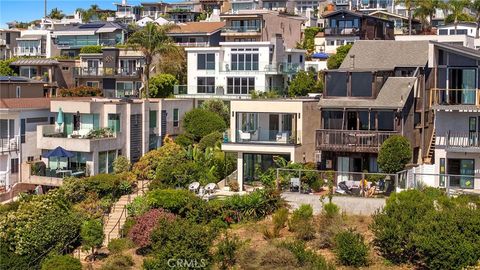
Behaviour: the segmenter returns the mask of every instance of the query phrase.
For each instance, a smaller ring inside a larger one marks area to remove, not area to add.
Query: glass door
[[[473,69],[463,69],[462,72],[462,87],[463,91],[462,100],[462,104],[475,104],[476,95],[475,70]]]
[[[474,180],[474,178],[469,176],[470,175],[474,176],[474,160],[472,159],[462,159],[464,160],[460,160],[460,173],[462,176],[460,179],[460,187],[463,188],[473,188]]]
[[[337,171],[339,171],[337,178],[337,183],[348,180],[348,175],[350,162],[350,158],[348,157],[337,157]]]

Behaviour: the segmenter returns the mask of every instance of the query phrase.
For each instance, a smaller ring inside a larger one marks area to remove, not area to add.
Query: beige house
[[[45,96],[44,91],[44,82],[38,80],[30,79],[25,77],[11,76],[0,76],[0,99],[15,98],[40,98]]]
[[[320,112],[318,108],[318,99],[289,99],[267,100],[260,100],[231,100],[231,117],[229,135],[222,145],[222,151],[237,153],[237,177],[240,187],[243,188],[243,184],[258,180],[258,174],[275,165],[273,157],[280,156],[288,161],[299,162],[315,162],[315,130],[320,127]]]

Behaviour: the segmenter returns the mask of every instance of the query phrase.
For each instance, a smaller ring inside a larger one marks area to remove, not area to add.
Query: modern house
[[[274,160],[278,155],[288,161],[299,162],[313,162],[315,158],[315,131],[320,125],[320,112],[318,108],[318,99],[280,99],[276,100],[236,100],[230,102],[231,116],[228,140],[222,142],[222,151],[237,153],[237,179],[241,190],[244,185],[258,180],[259,174],[270,168],[275,166]]]
[[[22,179],[22,172],[20,169],[20,164],[29,161],[40,159],[41,151],[37,148],[36,131],[38,125],[53,123],[54,114],[49,111],[50,99],[41,97],[39,98],[2,98],[0,100],[0,190],[10,189],[16,183]]]
[[[373,16],[365,15],[361,13],[347,10],[338,10],[323,15],[326,22],[324,37],[325,37],[325,47],[324,52],[329,53],[335,53],[337,48],[342,45],[351,44],[358,40],[394,40],[394,23],[391,21]]]
[[[0,29],[0,60],[5,60],[13,57],[14,55],[14,48],[17,47],[17,43],[16,39],[21,36],[20,35],[20,31],[19,30],[11,29]]]
[[[44,87],[44,82],[42,81],[31,79],[26,77],[10,76],[0,76],[0,99],[21,98],[36,98],[45,97]]]
[[[106,46],[113,46],[124,43],[128,29],[122,24],[102,21],[102,22],[89,23],[72,26],[66,29],[54,32],[55,38],[55,45],[60,51],[60,55],[74,56],[78,56],[81,48],[85,46],[95,45]]]
[[[480,116],[479,81],[478,76],[480,69],[480,53],[474,49],[444,43],[432,42],[429,65],[434,73],[434,86],[431,91],[430,101],[435,114],[435,133],[434,148],[435,172],[440,175],[434,179],[434,186],[467,189],[480,189],[480,179],[479,175],[480,167]]]
[[[277,11],[265,10],[240,10],[236,12],[221,14],[221,18],[225,21],[226,25],[223,29],[221,34],[225,39],[226,42],[238,42],[269,41],[278,35],[282,35],[286,48],[295,48],[297,44],[301,39],[302,35],[301,31],[305,18],[298,16],[283,14]]]
[[[143,18],[148,17],[154,20],[158,19],[160,17],[165,15],[168,9],[168,4],[164,2],[158,1],[160,2],[142,2],[141,5],[141,17]]]
[[[141,10],[140,6],[138,6],[132,5],[127,3],[127,0],[122,0],[121,3],[113,3],[116,7],[115,18],[116,21],[126,24],[131,23],[136,21],[140,18]]]
[[[403,35],[408,34],[409,27],[408,26],[409,21],[408,17],[382,10],[379,10],[372,12],[368,15],[392,21],[394,22],[394,35]],[[414,18],[412,20],[412,33],[418,33],[421,29],[421,22]]]
[[[47,169],[43,175],[29,176],[29,178],[48,177],[59,178],[58,173],[74,175],[92,175],[100,173],[112,173],[112,162],[120,155],[126,156],[132,162],[136,162],[145,153],[160,146],[166,134],[175,136],[181,133],[183,115],[193,107],[193,100],[177,99],[152,99],[148,100],[93,98],[78,98],[73,100],[62,99],[58,100],[52,100],[50,111],[56,115],[55,123],[39,126],[37,130],[37,144],[44,154],[60,146],[73,155],[67,159],[43,159]]]
[[[427,68],[428,56],[428,41],[409,42],[389,41],[358,41],[353,46],[338,70],[329,70],[325,72],[325,89],[319,103],[322,118],[321,129],[316,131],[316,145],[319,169],[340,171],[336,180],[340,181],[349,179],[349,172],[378,172],[377,157],[381,145],[389,137],[396,134],[405,136],[411,143],[413,156],[412,163],[421,163],[431,157],[426,149],[430,143],[434,125],[430,124],[432,117],[427,111],[425,103],[426,91],[430,86],[432,76]]]
[[[144,61],[144,57],[141,52],[129,49],[122,49],[111,47],[104,47],[101,53],[96,53],[80,54],[80,59],[73,71],[73,78],[77,86],[83,85],[103,89],[103,95],[106,97],[120,98],[125,97],[138,97],[139,92],[142,87],[142,80]]]
[[[198,16],[201,14],[201,3],[198,1],[180,1],[182,2],[169,3],[169,7],[167,11],[168,17],[170,19],[174,22],[177,23],[194,22],[197,21]]]
[[[14,56],[19,57],[44,57],[48,58],[52,57],[56,55],[53,48],[52,43],[52,35],[50,30],[40,29],[29,29],[27,30],[22,30],[19,37],[16,38],[16,45],[14,48]]]
[[[475,37],[476,33],[476,23],[472,22],[460,22],[455,26],[453,23],[439,26],[437,28],[437,35],[468,35],[474,37]]]
[[[279,35],[268,42],[221,42],[219,47],[203,47],[187,48],[187,85],[175,86],[175,94],[181,97],[187,97],[201,99],[215,98],[228,99],[249,98],[253,90],[260,93],[274,90],[281,94],[286,90],[288,80],[304,67],[305,51],[297,49],[288,49]]]
[[[221,35],[221,31],[225,24],[224,22],[189,22],[185,23],[178,24],[178,28],[174,29],[167,34],[171,37],[178,46],[187,47],[212,47],[219,46],[219,43],[224,39]]]

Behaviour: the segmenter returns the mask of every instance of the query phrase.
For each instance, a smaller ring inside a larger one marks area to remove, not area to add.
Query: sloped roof
[[[431,43],[435,45],[435,46],[452,52],[461,54],[469,57],[473,57],[477,59],[480,59],[480,51],[472,48],[467,47],[460,45],[449,44],[444,42],[431,41]]]
[[[170,33],[173,34],[200,33],[209,34],[216,32],[220,30],[225,26],[225,22],[186,22],[188,23],[178,24],[178,28],[173,29]]]
[[[412,87],[416,79],[415,77],[389,77],[382,87],[376,99],[367,99],[344,97],[346,98],[332,98],[320,99],[319,104],[319,108],[366,108],[389,109],[396,109],[403,108],[408,97],[413,87]]]
[[[50,98],[38,97],[40,98],[4,98],[0,99],[0,109],[49,109],[50,107]]]
[[[36,80],[31,79],[27,77],[17,76],[0,76],[0,83],[41,83],[43,84],[44,82]]]
[[[28,59],[20,59],[11,63],[11,65],[18,66],[22,66],[41,65],[58,65],[59,63],[57,60],[51,59],[40,58],[36,59],[30,59],[26,58]]]
[[[351,69],[353,65],[353,69],[374,70],[392,70],[396,67],[422,67],[426,65],[428,61],[428,48],[429,41],[406,41],[384,40],[359,40],[354,43],[347,56],[346,56],[339,69]],[[350,57],[354,55],[354,59]]]

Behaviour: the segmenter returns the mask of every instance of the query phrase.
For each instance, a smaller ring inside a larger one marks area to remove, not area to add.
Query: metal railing
[[[432,88],[431,91],[431,96],[430,94],[431,99],[430,103],[432,106],[435,105],[480,105],[480,95],[478,89],[446,89]]]
[[[351,152],[370,152],[374,153],[378,152],[383,142],[391,136],[399,133],[395,131],[380,131],[358,130],[338,130],[322,129],[316,131],[316,148],[320,150],[325,150],[334,151],[341,150]]]
[[[274,64],[267,62],[250,62],[246,63],[242,62],[221,62],[220,65],[220,72],[233,73],[259,73],[263,72],[270,73],[282,73],[289,74],[296,73],[301,70],[300,64],[282,62]]]
[[[185,47],[207,47],[209,46],[209,42],[176,42],[177,47],[178,46]]]
[[[325,35],[341,35],[352,36],[360,34],[360,32],[358,28],[348,28],[332,27],[328,27],[330,28],[325,28]]]
[[[15,47],[14,50],[14,54],[17,56],[40,56],[45,54],[45,52],[46,51],[42,50],[41,46],[37,46],[39,47]]]
[[[77,39],[65,39],[59,38],[57,45],[59,47],[64,47],[87,46],[94,45],[109,46],[113,46],[117,44],[121,43],[121,39]]]
[[[1,153],[13,151],[18,151],[19,149],[19,143],[20,145],[19,136],[17,135],[13,137],[4,138],[0,138],[0,151]]]
[[[261,28],[260,26],[225,26],[222,30],[222,32],[227,32],[225,33],[232,32],[258,32],[262,29]]]
[[[141,68],[135,68],[131,69],[125,68],[109,68],[103,67],[105,68],[91,67],[74,67],[74,77],[102,77],[107,76],[130,77],[140,77],[142,70]]]
[[[480,147],[480,134],[477,132],[465,132],[451,131],[451,130],[447,132],[445,142],[445,146],[448,148],[468,148],[472,147],[476,148]],[[438,141],[441,143],[441,140]]]

